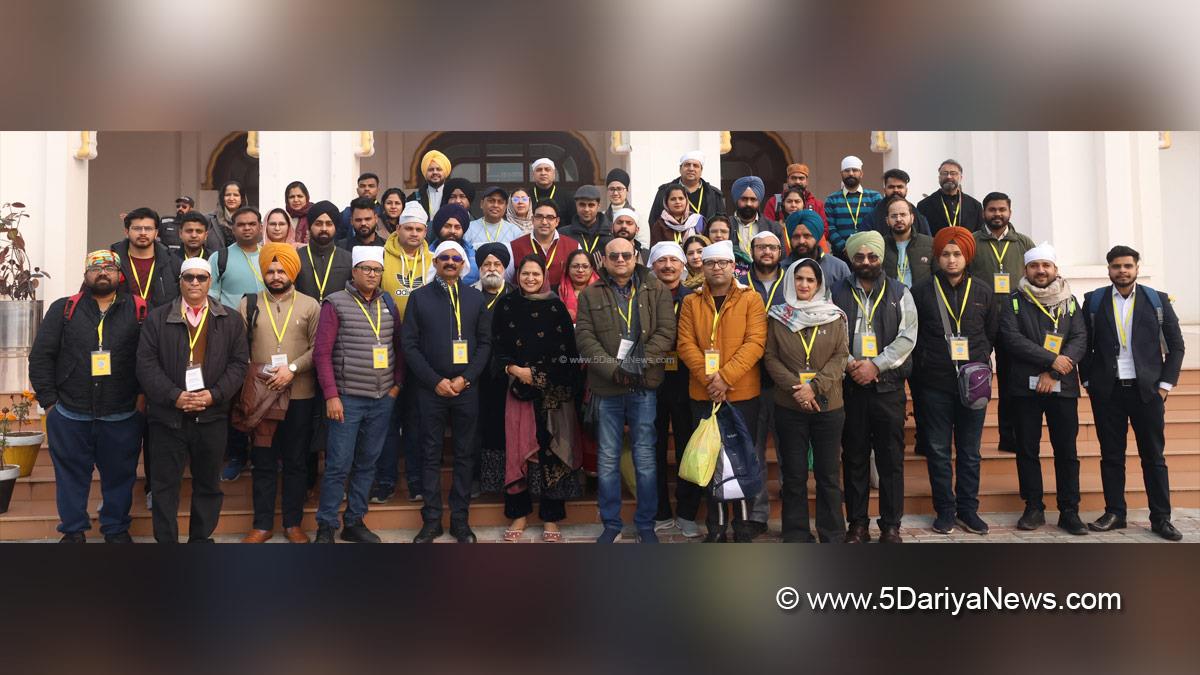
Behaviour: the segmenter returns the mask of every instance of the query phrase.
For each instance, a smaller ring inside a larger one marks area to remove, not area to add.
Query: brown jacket
[[[598,281],[585,289],[578,296],[576,342],[580,355],[588,360],[588,383],[593,393],[605,396],[611,396],[629,393],[629,388],[617,384],[613,378],[620,364],[616,359],[623,332],[610,276],[602,269]],[[675,322],[671,293],[645,267],[638,265],[635,271],[638,285],[635,300],[638,310],[639,341],[644,345],[645,358],[644,381],[646,389],[657,389],[664,379],[663,361],[675,340]]]
[[[774,398],[776,405],[799,411],[800,407],[792,396],[793,386],[800,383],[799,371],[816,371],[816,375],[811,384],[820,404],[820,412],[843,408],[842,385],[849,352],[846,323],[840,320],[818,326],[815,340],[812,347],[811,361],[806,360],[801,334],[790,330],[778,320],[770,319],[764,363],[768,373],[774,383]],[[804,337],[811,337],[810,329],[804,329]]]
[[[767,334],[766,316],[761,296],[752,289],[735,285],[730,290],[722,306],[715,341],[720,352],[721,365],[718,373],[732,388],[727,395],[728,401],[745,401],[759,396],[761,392],[761,380],[759,362],[764,353]],[[709,288],[705,284],[699,291],[684,297],[679,320],[677,351],[690,372],[689,395],[692,400],[708,401],[705,371],[705,351],[712,346],[711,335],[716,308]]]
[[[291,303],[291,297],[295,296],[295,303],[290,322],[285,332],[281,350],[288,356],[289,363],[297,365],[297,370],[290,386],[290,399],[299,400],[313,398],[316,394],[315,371],[313,366],[312,351],[317,331],[320,307],[315,299],[294,291],[277,303],[268,291],[265,304],[261,292],[257,298],[258,314],[250,345],[251,362],[255,364],[270,364],[272,355],[277,353],[277,339],[273,328],[282,329]],[[242,318],[246,317],[246,300],[243,296],[238,308]],[[274,316],[275,324],[274,328],[268,311]]]

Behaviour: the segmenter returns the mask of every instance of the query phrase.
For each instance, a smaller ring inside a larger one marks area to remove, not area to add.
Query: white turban
[[[844,171],[848,169],[857,169],[861,170],[863,167],[863,161],[856,156],[851,155],[843,158],[841,165],[841,170]]]
[[[670,256],[676,257],[682,262],[686,262],[686,257],[683,250],[680,245],[672,241],[661,241],[653,246],[650,250],[647,265],[652,267],[657,260],[663,257]]]
[[[544,165],[548,166],[552,169],[556,170],[556,166],[552,160],[546,157],[542,157],[532,162],[530,166],[530,171],[532,172],[540,166]]]
[[[435,266],[437,257],[444,252],[452,252],[456,253],[463,258],[463,262],[459,272],[460,279],[469,274],[471,270],[470,260],[466,253],[464,248],[456,241],[447,239],[440,242],[433,252],[433,260],[426,274],[426,282],[430,281],[436,274]]]
[[[679,164],[681,165],[687,161],[692,160],[699,162],[702,167],[705,163],[705,154],[700,150],[694,150],[685,153],[680,157]]]
[[[638,222],[637,214],[632,208],[620,208],[615,210],[612,215],[612,222],[614,223],[620,216],[628,216],[634,220],[635,224]]]
[[[416,201],[411,201],[406,203],[398,219],[398,224],[402,224],[410,222],[419,222],[423,224],[428,224],[428,215],[423,207]]]
[[[1056,252],[1054,246],[1049,242],[1043,242],[1038,246],[1027,251],[1024,256],[1024,263],[1027,265],[1032,262],[1041,260],[1050,262],[1056,264]]]
[[[212,272],[211,267],[208,261],[198,256],[185,259],[182,263],[181,268],[181,274],[193,270],[200,270],[211,276]],[[222,252],[228,255],[228,250]]]
[[[770,238],[774,239],[777,244],[781,243],[779,237],[775,234],[769,231],[764,230],[758,233],[752,238],[751,243],[751,247],[753,247],[753,242],[760,239]]]
[[[702,249],[702,261],[715,260],[722,260],[735,261],[732,241],[728,240],[724,240],[707,246]]]
[[[376,246],[355,246],[352,250],[352,266],[356,266],[364,262],[376,262],[383,266],[384,262],[384,247]]]

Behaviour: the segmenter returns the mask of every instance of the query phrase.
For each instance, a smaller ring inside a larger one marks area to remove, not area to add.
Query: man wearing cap
[[[449,502],[451,511],[450,534],[460,543],[472,543],[477,540],[468,523],[480,402],[477,384],[491,357],[491,325],[483,294],[460,280],[472,266],[466,252],[458,242],[446,239],[434,251],[435,276],[411,295],[406,313],[403,349],[415,380],[409,385],[416,388],[417,406],[421,417],[422,495],[424,500],[422,511],[423,525],[413,543],[430,543],[443,534],[441,474],[444,439],[448,427],[453,430],[453,468]]]
[[[698,149],[682,154],[679,163],[679,177],[659,186],[651,207],[648,222],[653,223],[657,221],[662,211],[667,189],[674,184],[682,185],[686,188],[689,207],[688,213],[698,213],[703,217],[705,222],[719,213],[725,213],[726,206],[724,196],[718,188],[702,178],[703,170],[706,159],[704,153]]]
[[[379,543],[379,537],[369,530],[363,521],[368,509],[369,492],[374,480],[376,463],[385,440],[394,404],[404,382],[404,359],[400,348],[401,318],[389,295],[378,288],[384,270],[383,247],[361,246],[352,250],[352,277],[343,289],[327,296],[323,304],[313,351],[313,358],[325,402],[328,432],[325,466],[316,518],[318,527],[316,543],[333,543],[338,524],[338,508],[344,493],[347,503],[342,519],[342,540],[360,543]]]
[[[783,187],[785,191],[793,188],[800,189],[805,209],[815,211],[821,218],[824,225],[826,216],[823,202],[815,197],[808,189],[810,171],[806,164],[798,163],[792,163],[786,169],[786,181]],[[783,213],[783,204],[782,193],[776,193],[768,199],[763,209],[763,213],[776,222],[783,222],[787,215]]]
[[[1000,339],[1009,355],[1003,386],[1011,396],[1010,408],[1015,428],[1015,446],[1020,493],[1026,507],[1016,526],[1022,530],[1035,530],[1045,523],[1040,452],[1043,418],[1049,430],[1054,457],[1058,527],[1074,535],[1086,535],[1088,531],[1078,515],[1080,496],[1077,448],[1079,381],[1077,365],[1088,350],[1085,319],[1067,281],[1058,275],[1054,246],[1046,242],[1024,253],[1024,274],[1000,311]]]
[[[986,226],[973,230],[978,254],[971,263],[969,274],[988,280],[992,287],[998,308],[1003,309],[1022,276],[1023,255],[1035,246],[1033,240],[1015,229],[1010,222],[1011,212],[1011,200],[1005,193],[993,192],[984,197],[983,209]],[[1011,410],[1011,390],[1005,381],[1010,369],[1006,343],[995,344],[999,396],[997,416],[999,431],[999,451],[1016,452],[1015,430]],[[943,164],[943,169],[953,169],[953,164]]]
[[[854,232],[864,229],[863,219],[883,197],[878,192],[864,188],[861,183],[863,163],[860,158],[852,155],[843,158],[841,165],[842,189],[825,197],[825,207],[828,224],[827,231],[831,253],[839,257],[843,257],[845,242]]]
[[[450,176],[452,167],[451,163],[447,156],[438,150],[430,150],[424,154],[420,162],[421,184],[408,198],[408,202],[416,202],[425,210],[427,217],[432,216],[441,207],[444,200],[443,190],[446,179]]]
[[[749,255],[751,251],[750,243],[754,236],[764,231],[773,233],[781,243],[784,237],[782,225],[763,216],[759,210],[764,194],[764,183],[758,176],[745,176],[734,181],[731,191],[731,197],[734,201],[734,218],[731,224],[732,228],[731,237],[737,249]]]
[[[735,283],[732,241],[725,240],[705,247],[702,251],[704,283],[700,291],[684,298],[679,317],[677,347],[680,358],[689,371],[689,397],[695,422],[710,416],[714,403],[729,402],[741,413],[751,437],[757,437],[761,381],[760,361],[764,353],[767,333],[766,314],[761,297],[750,289]],[[708,535],[704,541],[713,543],[727,541],[727,506],[710,499],[707,514]],[[748,507],[744,501],[734,508],[734,539],[739,542],[751,542],[757,529],[744,523],[749,517]]]
[[[342,217],[348,218],[351,226],[350,234],[338,240],[336,245],[350,252],[355,246],[376,246],[381,247],[385,245],[385,237],[380,234],[378,226],[379,219],[376,209],[377,205],[367,197],[358,197],[352,201],[349,207],[343,212]]]
[[[664,364],[664,378],[656,393],[656,469],[658,508],[655,517],[655,530],[665,530],[675,525],[687,539],[702,535],[695,521],[702,494],[700,487],[686,481],[677,480],[675,492],[677,507],[674,520],[672,515],[668,485],[671,470],[667,463],[667,451],[670,440],[674,440],[676,467],[678,465],[695,426],[688,398],[688,371],[679,358],[673,342]],[[683,283],[686,272],[686,258],[680,245],[672,241],[662,241],[651,248],[648,266],[660,283],[671,295],[673,306],[673,322],[677,325],[682,299],[694,292]]]
[[[911,355],[918,336],[918,314],[911,294],[905,286],[883,272],[884,239],[877,231],[857,232],[847,240],[846,251],[853,267],[854,279],[832,288],[832,300],[847,316],[850,355],[847,360],[843,389],[846,418],[842,434],[844,485],[848,528],[845,543],[869,543],[870,457],[874,449],[879,479],[879,543],[902,543],[899,533],[904,507],[904,485],[903,466],[905,407],[905,381],[912,369]]]
[[[506,245],[523,234],[518,226],[504,219],[508,202],[508,193],[500,187],[490,186],[484,190],[480,200],[480,206],[484,215],[470,223],[462,238],[477,250],[485,244],[494,242]]]
[[[257,374],[255,391],[264,399],[281,397],[284,416],[265,414],[257,424],[253,423],[259,411],[234,411],[235,422],[252,433],[252,484],[254,515],[253,527],[242,543],[262,543],[272,538],[279,472],[276,465],[282,465],[282,508],[284,532],[290,543],[307,543],[308,539],[301,527],[306,490],[306,462],[311,440],[315,380],[312,351],[318,327],[320,306],[316,300],[296,291],[293,280],[299,274],[301,261],[294,247],[285,243],[266,243],[260,252],[259,263],[267,290],[257,295],[246,295],[241,302],[238,310],[246,321],[251,367]]]
[[[322,303],[327,295],[343,289],[351,277],[352,259],[350,251],[337,246],[335,240],[340,214],[330,201],[321,201],[311,205],[307,213],[309,243],[298,250],[301,265],[299,274],[295,281],[296,289]]]
[[[150,445],[149,481],[153,495],[152,517],[155,540],[161,543],[178,543],[178,512],[182,479],[186,468],[191,472],[190,543],[211,543],[224,498],[220,485],[221,462],[228,440],[230,405],[242,386],[249,359],[245,323],[233,309],[222,304],[209,294],[212,277],[209,261],[190,257],[181,264],[180,299],[151,311],[141,331],[137,351],[136,375],[147,401]]]
[[[561,235],[557,228],[560,221],[557,204],[551,200],[544,200],[534,205],[532,221],[533,231],[514,240],[510,244],[513,259],[518,261],[535,252],[546,260],[546,279],[543,291],[559,288],[565,269],[565,263],[571,252],[581,247],[577,241],[566,235]]]
[[[633,244],[637,263],[648,267],[647,257],[649,252],[643,245],[639,238],[640,230],[636,212],[630,208],[624,208],[617,211],[612,222],[611,231],[612,238],[620,238],[628,240]],[[598,263],[595,268],[601,268]]]
[[[176,216],[161,219],[159,230],[159,241],[167,247],[171,254],[178,256],[183,246],[180,230],[182,217],[193,210],[195,205],[194,199],[189,196],[180,196],[175,200]]]
[[[868,214],[863,217],[861,231],[872,229],[879,232],[886,239],[889,229],[887,214],[887,205],[892,197],[898,196],[903,199],[907,198],[910,177],[908,173],[898,168],[893,168],[885,172],[882,177],[883,181],[882,198]],[[912,227],[915,232],[930,236],[929,224],[924,215],[917,211],[914,206],[915,215]]]
[[[126,292],[135,293],[152,308],[168,304],[179,296],[179,288],[177,282],[179,271],[178,261],[170,253],[166,246],[157,241],[160,221],[157,213],[146,207],[140,207],[129,212],[123,217],[126,238],[110,246],[122,266],[122,279],[118,282]]]
[[[63,543],[85,543],[85,533],[92,526],[87,507],[95,469],[100,468],[100,491],[103,498],[99,516],[101,533],[107,543],[129,543],[130,509],[145,421],[137,406],[139,387],[135,372],[138,337],[146,308],[119,285],[120,259],[110,250],[101,249],[86,255],[81,293],[57,300],[49,308],[39,328],[29,356],[29,379],[38,401],[44,409],[50,455],[55,467],[55,491]]]
[[[821,238],[824,234],[823,223],[815,212],[807,209],[789,214],[784,226],[790,234],[791,252],[784,264],[785,267],[801,259],[810,258],[817,261],[821,266],[826,288],[831,290],[851,278],[850,269],[843,260],[833,255],[825,253],[821,246]]]
[[[979,517],[980,442],[987,408],[972,409],[963,403],[959,390],[959,369],[966,364],[988,364],[998,334],[999,314],[988,280],[968,275],[968,268],[976,253],[976,239],[963,227],[946,227],[934,235],[933,252],[939,268],[929,279],[914,286],[911,293],[918,312],[918,339],[913,354],[912,388],[921,392],[915,398],[917,405],[917,425],[922,426],[933,502],[936,513],[933,530],[941,534],[952,532],[956,523],[969,533],[986,534],[989,526]],[[952,443],[955,457],[952,470],[951,458]]]
[[[612,237],[612,229],[599,209],[601,193],[598,187],[591,185],[582,185],[576,191],[574,197],[575,212],[574,219],[568,224],[560,227],[561,234],[568,236],[577,241],[584,250],[592,256],[598,269],[607,243]]]
[[[531,162],[530,175],[533,183],[529,192],[534,206],[543,201],[547,200],[554,201],[559,208],[560,222],[565,223],[570,223],[574,220],[575,208],[573,199],[566,194],[557,192],[557,168],[553,161],[548,158],[544,157]]]
[[[378,200],[380,189],[380,181],[378,175],[370,172],[360,174],[356,182],[356,191],[357,197],[342,212],[340,221],[341,227],[337,238],[346,239],[353,237],[357,231],[353,215],[354,203],[365,199],[376,216],[377,221],[382,219],[382,207]]]
[[[920,213],[927,219],[932,235],[947,226],[961,226],[973,232],[983,226],[985,220],[982,207],[978,200],[963,192],[962,183],[965,175],[962,165],[954,159],[947,159],[940,164],[938,170],[938,180],[939,190],[918,202],[917,207]]]
[[[897,194],[884,199],[885,225],[883,230],[876,229],[883,237],[885,243],[884,266],[883,270],[886,275],[896,279],[909,288],[928,278],[937,265],[932,252],[932,236],[914,231],[914,224],[919,214],[915,206],[905,198]]]
[[[634,519],[640,543],[656,543],[655,516],[659,503],[655,471],[656,415],[656,390],[664,379],[664,361],[675,340],[675,317],[670,294],[647,269],[637,264],[632,241],[616,237],[606,245],[604,263],[598,280],[578,295],[576,338],[580,356],[588,360],[587,379],[592,395],[599,397],[597,422],[599,505],[604,529],[597,542],[610,544],[621,538],[621,495],[620,458],[625,428],[628,424],[636,477],[637,509]]]
[[[433,217],[430,224],[430,228],[434,236],[432,248],[436,248],[442,242],[456,242],[464,250],[467,261],[474,257],[474,247],[463,238],[470,229],[470,215],[465,206],[455,203],[446,203]],[[469,263],[461,269],[461,281],[469,285],[475,283],[478,279],[478,273]],[[427,284],[436,274],[436,265],[431,265],[426,271],[426,280]]]

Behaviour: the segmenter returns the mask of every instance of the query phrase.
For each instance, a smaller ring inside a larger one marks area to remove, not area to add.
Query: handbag
[[[957,389],[960,401],[963,406],[973,410],[985,409],[991,396],[991,385],[992,371],[989,364],[975,361],[968,361],[960,365],[952,358],[957,374]],[[949,349],[952,334],[947,309],[943,303],[937,303],[939,312],[943,326],[946,343]],[[939,283],[935,278],[934,283]]]
[[[723,404],[717,403],[713,405],[711,415],[701,420],[692,434],[685,448],[683,456],[679,464],[678,476],[682,479],[702,487],[707,486],[712,479],[721,449],[721,434],[717,421],[717,413]]]

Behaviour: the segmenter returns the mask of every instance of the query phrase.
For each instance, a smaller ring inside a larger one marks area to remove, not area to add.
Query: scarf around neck
[[[829,301],[822,275],[818,280],[820,285],[815,294],[813,300],[803,301],[797,298],[794,282],[796,269],[804,259],[793,262],[788,268],[783,279],[784,283],[785,302],[768,308],[768,315],[784,324],[791,332],[798,332],[805,328],[831,323],[836,320],[846,321],[846,314],[838,307]]]
[[[703,226],[703,217],[697,213],[690,213],[682,223],[665,210],[661,213],[661,218],[668,228],[676,232],[695,234],[699,232]]]
[[[1049,311],[1066,311],[1066,305],[1073,295],[1068,283],[1065,279],[1059,276],[1045,288],[1039,288],[1030,283],[1027,278],[1023,277],[1018,281],[1018,288],[1029,296],[1033,297]]]

